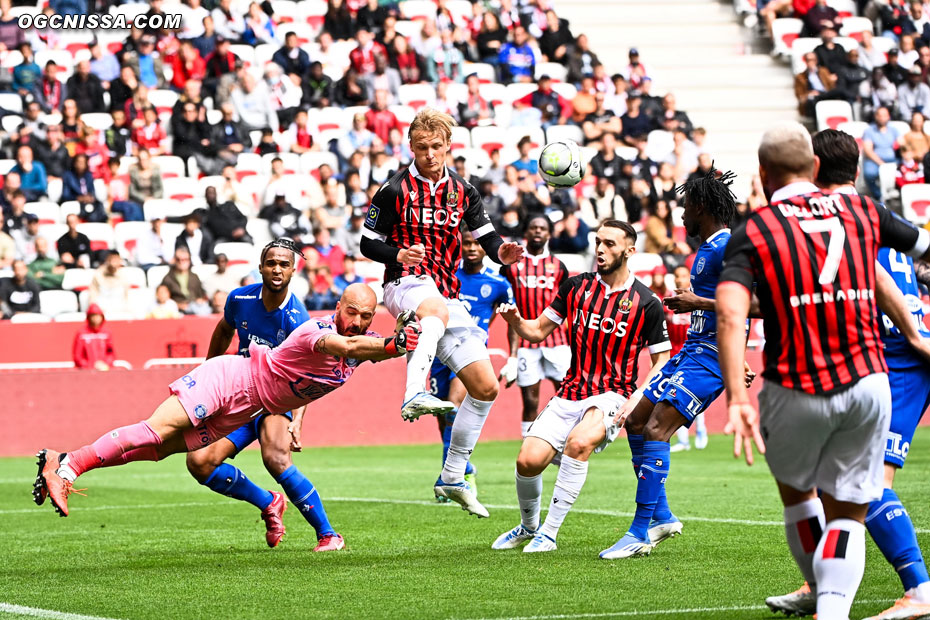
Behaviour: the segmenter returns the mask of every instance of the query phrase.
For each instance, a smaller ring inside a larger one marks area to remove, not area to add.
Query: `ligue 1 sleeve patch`
[[[371,204],[368,210],[367,215],[365,222],[365,226],[371,229],[374,229],[380,212],[380,208],[373,204]]]

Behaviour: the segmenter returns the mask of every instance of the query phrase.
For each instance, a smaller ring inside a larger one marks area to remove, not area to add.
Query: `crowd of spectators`
[[[372,269],[360,269],[359,242],[367,204],[379,186],[412,158],[405,133],[410,114],[424,101],[401,101],[402,90],[412,85],[430,90],[423,98],[429,105],[452,114],[465,129],[525,127],[528,133],[514,146],[452,150],[447,164],[476,186],[495,225],[507,239],[521,239],[526,218],[543,212],[554,222],[553,253],[590,253],[589,233],[605,217],[629,220],[645,233],[647,250],[661,254],[670,269],[685,262],[696,246],[675,223],[679,206],[675,185],[712,168],[703,131],[678,107],[673,93],[652,93],[652,76],[636,48],[610,73],[582,34],[544,0],[496,0],[467,3],[441,0],[427,14],[404,15],[404,4],[379,0],[329,0],[320,21],[275,13],[271,3],[187,0],[182,5],[152,0],[148,13],[183,13],[180,30],[131,29],[123,40],[93,39],[83,49],[59,33],[15,29],[9,0],[0,2],[0,55],[19,54],[11,72],[0,71],[0,86],[20,99],[22,112],[0,96],[0,156],[12,161],[0,195],[4,223],[0,238],[0,274],[12,277],[0,290],[5,316],[37,306],[37,291],[61,288],[68,269],[96,269],[88,297],[110,317],[132,312],[158,317],[217,312],[225,292],[258,274],[234,270],[216,244],[257,243],[279,236],[290,236],[305,247],[298,277],[306,282],[306,305],[312,309],[331,308],[344,286],[371,276]],[[570,190],[549,188],[538,175],[536,155],[541,144],[531,136],[541,128],[577,139],[592,157],[585,182]],[[124,267],[171,266],[162,280],[148,283],[152,292],[146,309],[137,308]],[[130,247],[93,239],[86,223],[120,226],[141,222]],[[536,83],[514,100],[495,100],[485,86]],[[57,234],[36,210],[36,203],[60,205]],[[108,11],[107,0],[68,0],[78,10]],[[335,111],[347,115],[345,126],[325,122]],[[71,66],[60,66],[61,53],[65,48],[74,54]]]

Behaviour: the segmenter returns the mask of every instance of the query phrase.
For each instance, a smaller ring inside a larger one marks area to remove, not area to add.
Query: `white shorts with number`
[[[863,504],[879,499],[883,492],[883,468],[885,441],[891,419],[891,396],[887,374],[881,373],[867,376],[846,390],[829,396],[820,396],[789,389],[767,380],[759,397],[761,430],[766,444],[766,459],[773,475],[780,482],[801,491],[818,488],[840,501]]]
[[[557,382],[561,382],[569,370],[571,362],[571,348],[567,345],[560,345],[555,347],[519,348],[517,353],[518,363],[518,370],[516,382],[519,387],[527,387],[537,384],[544,378],[553,380]]]
[[[443,298],[431,277],[410,275],[387,283],[384,287],[384,305],[395,317],[405,310],[416,310],[426,299],[437,297],[445,301],[449,314],[449,321],[445,332],[438,344],[436,355],[452,372],[457,373],[471,363],[482,360],[490,360],[485,342],[487,335],[474,321],[460,300]]]
[[[526,436],[539,438],[547,442],[560,452],[564,450],[566,440],[571,432],[589,409],[595,407],[601,410],[606,433],[604,441],[596,448],[596,452],[602,451],[617,437],[619,430],[613,423],[615,417],[627,399],[616,392],[607,392],[576,401],[567,400],[559,397],[553,397],[528,430]]]

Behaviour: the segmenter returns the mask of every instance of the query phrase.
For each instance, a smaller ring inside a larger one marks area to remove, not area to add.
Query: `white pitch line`
[[[80,511],[134,510],[138,509],[151,510],[155,509],[193,507],[215,505],[217,502],[184,502],[178,503],[109,505],[80,507]],[[699,522],[721,524],[771,527],[784,527],[784,521],[740,519],[693,516],[682,515],[678,517],[684,522]],[[424,500],[411,500],[380,498],[339,497],[325,497],[324,501],[335,502],[370,503],[431,506],[445,508],[445,506],[434,501]],[[631,512],[596,509],[573,508],[571,513],[626,518],[633,517],[635,513]],[[21,509],[0,509],[0,515],[25,514],[36,513],[46,509],[37,507]],[[506,504],[484,504],[486,508],[502,510],[519,510],[519,506]],[[930,529],[918,529],[914,530],[919,534],[930,534]]]
[[[14,614],[46,619],[57,620],[114,620],[108,618],[70,613],[31,607],[17,605],[0,602],[0,614]]]

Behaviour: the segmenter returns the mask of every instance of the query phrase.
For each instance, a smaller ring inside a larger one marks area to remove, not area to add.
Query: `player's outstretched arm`
[[[378,361],[404,355],[416,348],[419,331],[416,326],[410,325],[390,338],[379,338],[367,336],[356,336],[348,337],[335,334],[328,334],[323,336],[316,342],[315,351],[343,358],[361,360]]]
[[[521,317],[518,310],[515,305],[509,304],[502,304],[497,310],[497,312],[519,336],[531,342],[536,343],[543,341],[547,337],[559,326],[553,321],[543,314],[539,318],[532,320],[528,320]]]
[[[225,317],[221,317],[218,322],[212,335],[206,359],[210,359],[225,354],[232,341],[235,330],[226,320]]]
[[[676,289],[676,295],[664,299],[662,303],[677,314],[688,313],[697,310],[715,312],[715,300],[711,298],[704,298],[696,295],[690,290],[680,289]],[[749,311],[749,318],[762,318],[760,306],[758,298],[754,295],[752,295]]]
[[[512,326],[508,325],[508,333],[509,355],[507,362],[500,372],[498,380],[505,380],[505,387],[510,387],[515,381],[517,377],[518,367],[518,353],[520,338]],[[500,309],[504,304],[500,304],[495,310]]]
[[[914,318],[909,309],[906,300],[890,274],[884,269],[880,263],[876,263],[876,301],[882,312],[888,316],[918,354],[930,361],[930,342],[921,336],[914,322]]]

